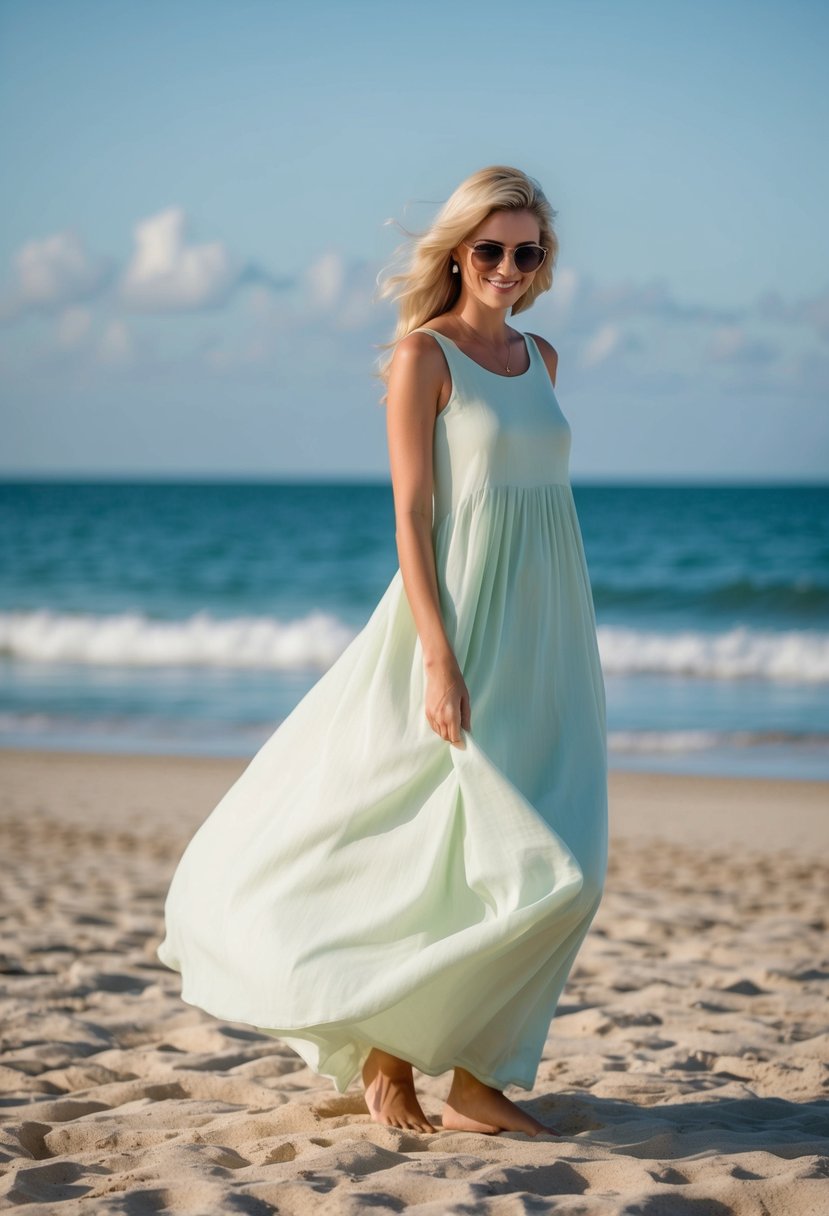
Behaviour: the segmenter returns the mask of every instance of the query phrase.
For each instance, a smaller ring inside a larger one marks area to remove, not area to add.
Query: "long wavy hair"
[[[404,336],[453,307],[461,292],[461,275],[451,273],[451,251],[495,211],[529,210],[536,216],[540,230],[539,243],[547,248],[548,254],[529,287],[511,306],[511,316],[530,308],[537,296],[551,288],[559,244],[553,227],[557,212],[551,207],[537,180],[511,166],[495,165],[479,170],[467,178],[452,192],[425,233],[410,232],[398,223],[409,239],[396,249],[391,266],[402,253],[407,260],[402,271],[384,276],[383,269],[377,276],[378,291],[374,298],[392,298],[399,301],[398,319],[393,339],[378,346],[390,352],[374,374],[387,385],[393,349]],[[387,400],[384,392],[381,404]]]

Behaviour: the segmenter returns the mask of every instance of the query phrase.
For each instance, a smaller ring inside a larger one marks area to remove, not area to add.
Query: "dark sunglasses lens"
[[[539,268],[545,257],[545,251],[542,247],[536,246],[527,246],[523,247],[518,247],[515,252],[515,261],[517,269],[522,273],[529,273]]]
[[[503,256],[503,247],[498,244],[484,242],[474,245],[472,253],[472,260],[477,269],[491,269],[499,263]]]

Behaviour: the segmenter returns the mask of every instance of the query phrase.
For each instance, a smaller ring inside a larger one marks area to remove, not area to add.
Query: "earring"
[[[458,263],[453,261],[452,268],[452,273],[454,274],[458,274],[459,270]]]

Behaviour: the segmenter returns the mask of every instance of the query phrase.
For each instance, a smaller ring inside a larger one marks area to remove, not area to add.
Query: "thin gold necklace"
[[[469,332],[484,348],[486,345],[477,333],[459,315],[458,318]],[[506,344],[507,356],[505,372],[508,376],[510,373],[510,367],[511,353],[510,348],[511,344],[509,335],[507,335]]]

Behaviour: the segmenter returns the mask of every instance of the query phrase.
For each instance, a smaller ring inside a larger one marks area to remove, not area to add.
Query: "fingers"
[[[461,744],[461,729],[471,730],[471,711],[468,691],[462,678],[454,681],[446,690],[434,708],[426,709],[425,715],[432,730],[445,741],[457,745]]]
[[[426,716],[430,726],[443,740],[458,745],[461,741],[460,727],[466,730],[470,729],[468,708],[465,716],[453,707],[446,707],[442,718]]]
[[[443,739],[451,742],[458,733],[457,727],[446,721],[439,720],[435,717],[430,717],[427,714],[427,719],[431,728]]]
[[[453,721],[452,706],[442,708],[433,714],[426,712],[427,719],[432,729],[443,738],[448,740],[450,732],[457,733],[453,726]]]

